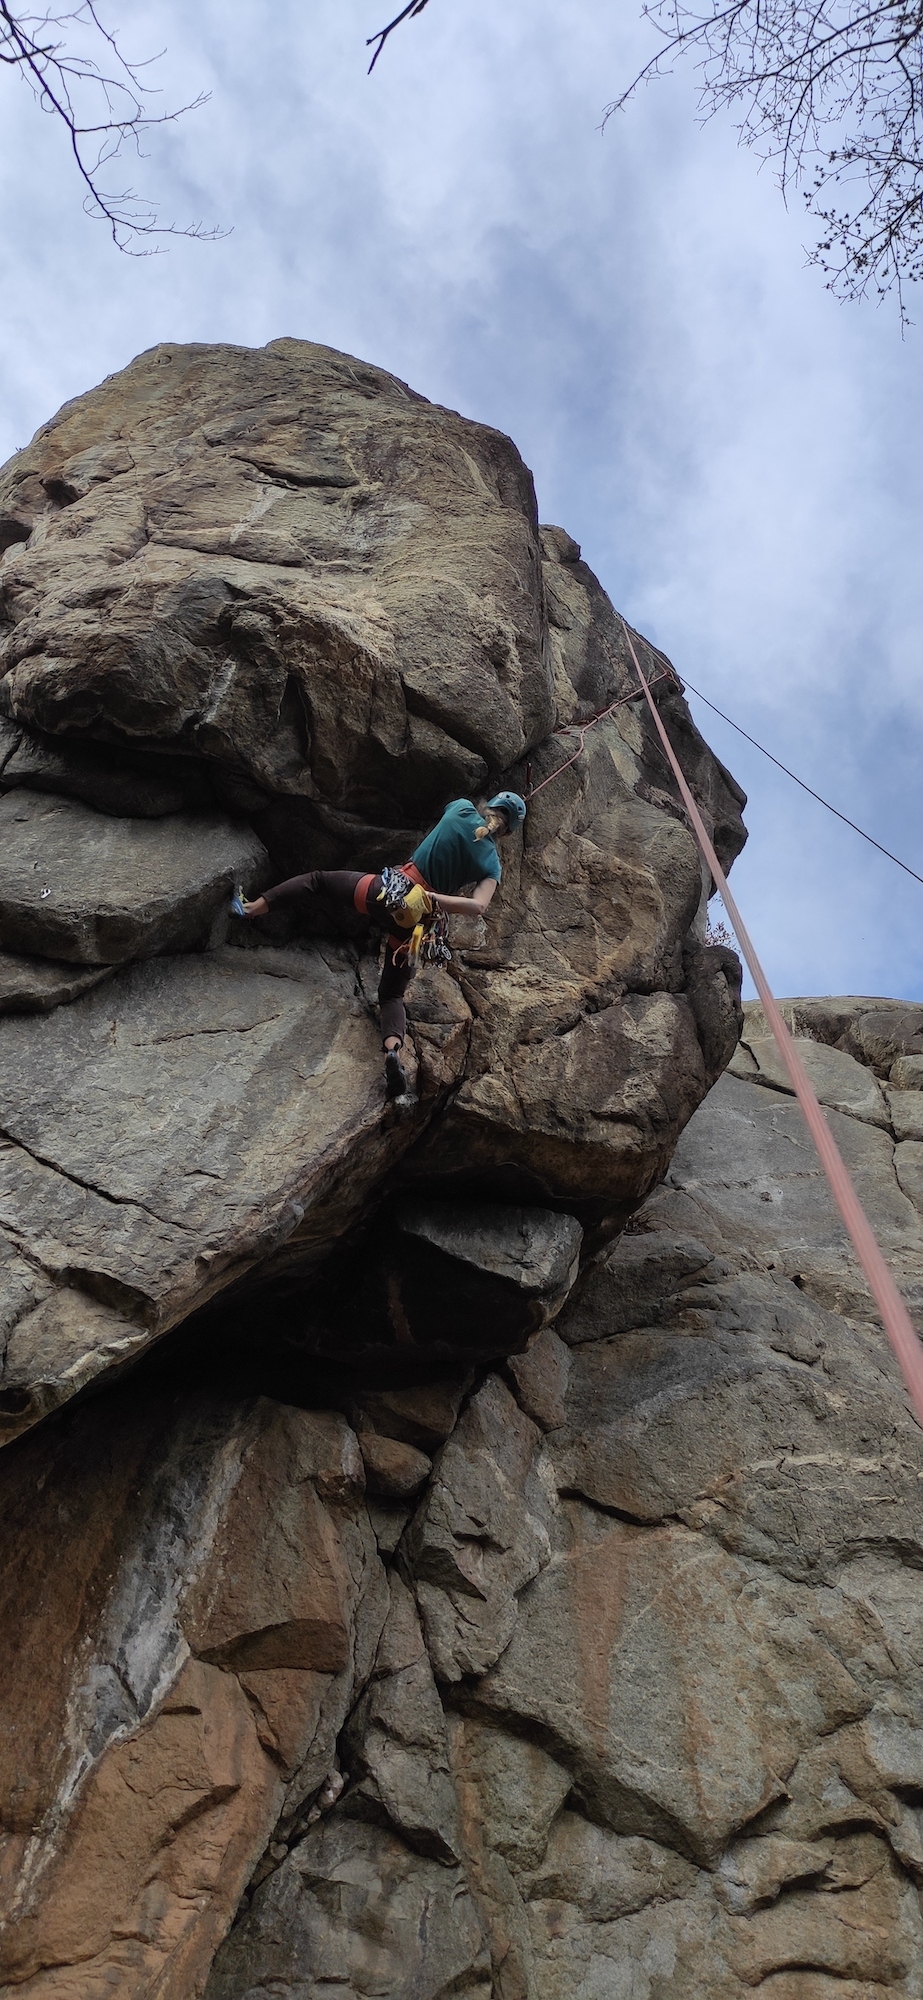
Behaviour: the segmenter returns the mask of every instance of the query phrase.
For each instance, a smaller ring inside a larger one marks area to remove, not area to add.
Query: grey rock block
[[[375,1496],[393,1500],[405,1500],[413,1497],[425,1483],[431,1471],[431,1459],[407,1443],[368,1431],[361,1431],[359,1441],[369,1492]]]
[[[918,1088],[896,1087],[892,1085],[887,1092],[892,1128],[897,1142],[906,1140],[923,1141],[923,1089]]]
[[[864,1063],[883,1075],[887,1075],[896,1059],[903,1055],[911,1056],[923,1053],[923,1008],[891,1003],[859,1014],[851,1021],[844,1037],[845,1046]]]
[[[890,1068],[889,1079],[891,1089],[899,1091],[916,1092],[923,1091],[923,1055],[899,1056]]]
[[[484,1206],[461,1210],[453,1206],[402,1201],[396,1213],[397,1228],[407,1236],[428,1244],[448,1257],[510,1284],[526,1295],[540,1298],[553,1312],[566,1295],[576,1273],[583,1233],[575,1217],[546,1210]]]
[[[376,1991],[392,2000],[436,2000],[450,1994],[461,2000],[489,2000],[491,1989],[490,1959],[483,1928],[463,1872],[414,1853],[394,1832],[348,1819],[340,1811],[314,1829],[255,1895],[252,1907],[218,1953],[204,2000],[261,2000],[269,1993],[291,2000],[332,1987],[343,2000],[365,2000]]]
[[[725,1075],[710,1094],[708,1118],[691,1125],[677,1147],[662,1193],[655,1196],[649,1212],[661,1227],[676,1222],[732,1261],[742,1247],[744,1263],[774,1265],[801,1282],[824,1304],[868,1317],[873,1310],[865,1281],[850,1248],[798,1105],[780,1093]],[[882,1244],[914,1296],[923,1278],[923,1230],[914,1204],[902,1190],[895,1173],[893,1143],[888,1132],[832,1110],[826,1115]]]
[[[533,1337],[523,1355],[512,1355],[507,1365],[507,1374],[522,1409],[544,1431],[553,1430],[566,1421],[566,1394],[570,1370],[570,1356],[567,1348],[552,1328],[546,1327]]]
[[[596,1262],[584,1271],[579,1289],[562,1314],[557,1329],[560,1338],[571,1345],[598,1340],[658,1319],[662,1305],[676,1294],[680,1287],[703,1273],[712,1261],[712,1252],[695,1238],[678,1236],[647,1228],[621,1235]]]
[[[497,1205],[460,1208],[454,1204],[401,1200],[395,1209],[393,1247],[401,1298],[411,1329],[430,1320],[432,1298],[441,1296],[441,1331],[463,1353],[467,1346],[489,1352],[493,1341],[498,1352],[523,1344],[529,1334],[556,1317],[577,1275],[583,1232],[575,1217],[545,1209]]]
[[[125,818],[158,817],[185,812],[214,809],[219,802],[208,768],[194,758],[136,753],[124,748],[65,738],[41,737],[21,727],[14,728],[15,746],[4,762],[0,748],[0,792],[22,788],[77,799],[98,811]]]
[[[391,1608],[377,1656],[375,1676],[352,1715],[344,1737],[345,1753],[354,1782],[343,1800],[343,1810],[351,1817],[387,1823],[417,1851],[448,1864],[459,1862],[462,1852],[459,1803],[450,1773],[446,1724],[412,1597],[397,1575],[391,1578]]]
[[[69,1003],[108,976],[109,967],[85,967],[0,951],[0,1015],[14,1013],[47,1013],[60,1005]]]
[[[589,1510],[571,1509],[572,1540],[524,1596],[508,1646],[480,1683],[477,1697],[508,1726],[518,1717],[570,1771],[592,1817],[620,1833],[648,1837],[698,1862],[715,1862],[734,1832],[785,1791],[781,1773],[814,1741],[818,1726],[833,1729],[864,1714],[868,1699],[817,1625],[812,1593],[749,1569],[707,1541],[674,1526],[654,1536]],[[576,1635],[567,1647],[559,1639],[564,1629]],[[662,1664],[653,1675],[645,1664],[654,1657]]]
[[[256,890],[268,877],[265,850],[252,832],[218,815],[130,821],[104,816],[81,804],[20,790],[0,799],[0,935],[7,950],[85,965],[115,965],[129,959],[204,948],[222,941],[227,929],[226,903],[236,879]]]
[[[369,1428],[387,1438],[405,1443],[424,1453],[432,1454],[452,1433],[465,1395],[473,1381],[469,1371],[463,1375],[406,1389],[390,1389],[367,1391],[357,1403],[355,1421],[361,1435]]]
[[[802,1037],[794,1037],[794,1043],[820,1102],[828,1107],[885,1128],[890,1122],[887,1101],[873,1073],[843,1049],[827,1047],[816,1041]],[[758,1065],[758,1072],[751,1080],[792,1095],[793,1088],[773,1038],[748,1037],[745,1046]]]
[[[437,1462],[432,1483],[404,1542],[406,1571],[414,1579],[428,1650],[438,1680],[453,1683],[466,1675],[483,1673],[505,1648],[515,1625],[519,1594],[550,1560],[550,1488],[544,1475],[540,1433],[497,1377],[492,1375],[472,1399]]]
[[[376,1032],[355,992],[354,962],[328,945],[325,952],[219,951],[134,965],[39,1023],[11,1015],[0,1033],[0,1213],[0,1254],[27,1255],[68,1297],[57,1360],[49,1326],[37,1346],[25,1322],[15,1341],[15,1379],[0,1384],[16,1396],[5,1431],[19,1430],[119,1358],[96,1323],[103,1304],[138,1350],[250,1270],[281,1260],[304,1279],[360,1213],[370,1190],[407,1147],[427,1115],[420,1107],[401,1125],[383,1120]],[[34,1399],[28,1396],[29,1353],[35,1362]],[[88,1298],[82,1347],[80,1302]]]

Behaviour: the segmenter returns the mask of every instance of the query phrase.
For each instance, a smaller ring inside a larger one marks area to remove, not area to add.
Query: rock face
[[[327,350],[283,340],[264,350],[160,348],[60,414],[0,480],[0,1426],[0,1996],[6,2000],[373,2000],[923,2000],[923,1549],[921,1440],[756,1007],[741,1021],[734,956],[703,943],[706,881],[631,680],[621,622],[563,529],[538,529],[529,477],[510,441],[427,404],[389,376]],[[228,887],[311,866],[400,861],[448,797],[506,783],[533,794],[488,924],[458,925],[452,968],[419,976],[411,998],[407,1101],[383,1105],[375,1014],[376,946],[360,923],[228,925]],[[923,1311],[923,1006],[849,998],[785,1003],[820,1095],[911,1305]],[[664,713],[726,863],[741,846],[740,794],[697,735],[659,655],[642,648]]]
[[[299,2000],[335,1989],[347,2000],[701,2000],[850,2000],[923,1994],[918,1687],[923,1665],[919,1492],[923,1452],[756,1014],[741,1025],[737,959],[704,941],[708,884],[633,679],[622,622],[564,530],[538,527],[531,480],[510,440],[428,403],[381,370],[303,342],[157,350],[65,409],[0,475],[0,1649],[0,1997],[11,2000]],[[227,892],[312,867],[399,863],[449,799],[506,785],[531,794],[488,920],[458,923],[450,968],[420,973],[411,991],[407,1099],[384,1104],[375,1005],[378,941],[356,917],[231,923]],[[851,1000],[789,1003],[825,1100],[911,1299],[923,1280],[923,1009]],[[740,792],[697,734],[663,657],[639,642],[662,710],[727,865],[743,845]]]
[[[0,1011],[13,1015],[0,1039],[0,1427],[10,1437],[98,1377],[204,1312],[222,1349],[275,1348],[272,1389],[302,1395],[313,1357],[346,1360],[392,1385],[521,1345],[562,1303],[579,1253],[609,1240],[662,1173],[683,1126],[730,1055],[737,1035],[737,960],[705,944],[702,869],[647,718],[636,709],[623,625],[566,533],[538,528],[531,479],[510,440],[429,404],[391,376],[326,349],[283,339],[263,348],[158,348],[63,410],[0,475]],[[535,792],[524,837],[512,842],[490,923],[460,922],[453,971],[420,975],[413,990],[408,1099],[383,1107],[374,1003],[377,942],[358,921],[228,923],[228,890],[312,867],[401,861],[448,799],[505,783]],[[742,845],[741,794],[694,730],[676,681],[641,643],[650,674],[727,862]],[[406,1221],[422,1202],[470,1212],[468,1249],[449,1245],[438,1213],[424,1229]],[[569,728],[610,705],[575,764]],[[474,1226],[485,1201],[503,1209],[493,1245]],[[515,1212],[532,1216],[527,1282]]]
[[[923,1730],[923,1441],[884,1341],[750,1007],[732,1068],[686,1127],[667,1173],[622,1235],[586,1264],[561,1311],[505,1362],[413,1387],[356,1389],[346,1413],[138,1373],[59,1413],[0,1454],[6,1556],[2,1633],[4,2000],[95,2000],[107,1994],[294,2000],[325,1990],[397,2000],[564,2000],[574,1994],[698,2000],[917,2000],[923,1988]],[[829,1113],[908,1291],[923,1242],[923,1214],[899,1184],[905,1104],[916,1096],[920,1011],[847,1000],[785,1003],[816,1077],[845,1109]],[[557,1271],[573,1244],[512,1210],[506,1239],[484,1246],[484,1220],[457,1210],[438,1247],[502,1282],[515,1229],[525,1275]],[[400,1210],[405,1230],[434,1234],[418,1199]]]
[[[115,965],[153,955],[206,949],[227,937],[227,902],[236,882],[243,881],[252,895],[269,879],[265,851],[251,831],[216,815],[176,815],[163,821],[109,819],[73,801],[47,798],[18,789],[0,800],[0,841],[3,853],[0,929],[7,950],[85,965]]]

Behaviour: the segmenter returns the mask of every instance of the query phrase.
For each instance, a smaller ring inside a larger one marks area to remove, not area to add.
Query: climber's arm
[[[480,881],[470,896],[451,896],[430,892],[433,904],[445,914],[472,915],[484,915],[498,887],[498,882],[491,876]]]

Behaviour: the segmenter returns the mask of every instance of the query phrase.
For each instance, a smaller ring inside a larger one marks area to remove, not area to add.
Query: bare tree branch
[[[907,285],[923,277],[923,0],[731,0],[731,5],[689,6],[685,0],[655,0],[643,10],[663,39],[663,46],[606,111],[605,118],[625,107],[642,82],[671,71],[676,58],[694,53],[701,78],[700,105],[705,118],[724,108],[738,108],[740,139],[777,164],[780,187],[786,199],[798,188],[823,232],[809,259],[823,270],[829,289],[844,299],[896,291],[903,320]]]
[[[9,0],[0,0],[0,63],[19,72],[31,89],[41,109],[63,122],[84,191],[84,212],[107,223],[117,248],[130,254],[150,255],[157,246],[139,245],[139,239],[171,235],[213,240],[225,232],[196,223],[185,227],[159,223],[156,208],[130,188],[116,192],[102,185],[106,170],[130,140],[141,159],[141,135],[160,125],[169,124],[208,101],[206,93],[172,111],[154,112],[149,105],[155,89],[140,75],[156,58],[130,63],[96,12],[95,0],[86,0],[68,12],[21,13]],[[88,45],[87,53],[80,49],[81,37]]]
[[[784,199],[798,191],[822,231],[809,259],[823,271],[829,289],[843,299],[896,291],[903,320],[907,286],[923,278],[923,0],[649,0],[642,12],[661,37],[661,46],[604,113],[604,121],[626,107],[642,83],[671,72],[677,59],[693,55],[701,78],[700,108],[705,119],[724,109],[737,110],[740,140],[776,163]],[[411,0],[374,40],[373,68],[388,36],[404,21],[419,13],[429,0]]]
[[[406,19],[419,15],[428,3],[428,0],[409,0],[409,4],[383,29],[367,39],[366,46],[377,43],[367,74],[372,72],[388,37]]]

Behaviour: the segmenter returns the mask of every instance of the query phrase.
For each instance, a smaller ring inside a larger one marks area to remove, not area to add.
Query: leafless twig
[[[663,45],[604,115],[623,109],[642,81],[670,71],[676,58],[694,52],[702,82],[700,104],[706,118],[726,107],[740,107],[739,133],[743,141],[776,162],[784,197],[798,189],[824,232],[809,258],[824,271],[829,289],[844,298],[896,290],[903,319],[907,283],[923,278],[923,0],[711,0],[711,5],[688,6],[685,0],[655,0],[643,10],[663,38]]]
[[[366,46],[377,45],[369,66],[368,75],[372,72],[388,37],[405,19],[419,15],[428,3],[428,0],[409,0],[409,4],[383,29],[367,39]]]
[[[153,59],[131,64],[97,14],[95,0],[86,0],[66,13],[22,14],[7,0],[0,0],[0,63],[19,72],[29,84],[42,110],[62,121],[84,189],[84,212],[108,223],[116,247],[132,254],[151,255],[149,246],[136,247],[139,238],[177,234],[211,241],[224,232],[195,223],[184,228],[159,223],[155,208],[130,188],[117,192],[103,186],[102,176],[130,139],[141,158],[141,135],[155,127],[170,123],[207,102],[207,93],[172,111],[154,112],[149,108],[153,89],[141,75]],[[80,51],[80,37],[88,38],[89,52]],[[104,51],[102,67],[93,50]]]

